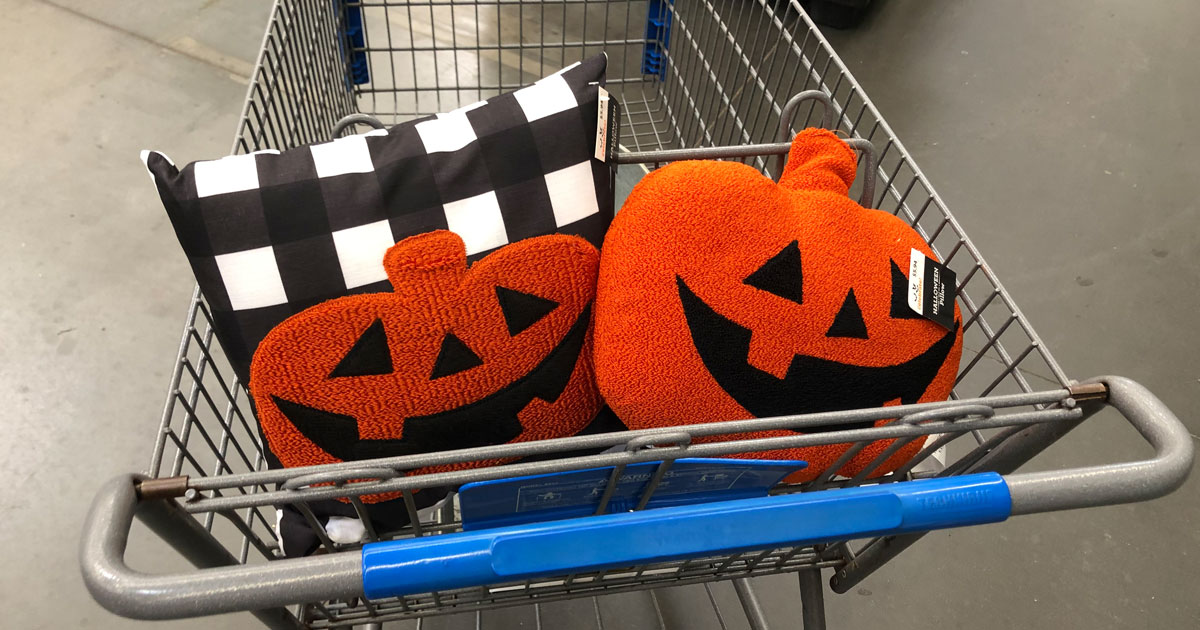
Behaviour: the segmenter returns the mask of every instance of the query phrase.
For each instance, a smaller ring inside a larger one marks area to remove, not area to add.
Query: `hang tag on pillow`
[[[944,265],[926,256],[916,249],[911,249],[909,269],[908,306],[917,313],[949,330],[954,327],[954,307],[956,296],[956,274]]]
[[[604,87],[598,87],[599,92],[597,118],[597,125],[594,158],[602,162],[611,163],[615,156],[619,144],[620,122],[620,109],[617,101]]]

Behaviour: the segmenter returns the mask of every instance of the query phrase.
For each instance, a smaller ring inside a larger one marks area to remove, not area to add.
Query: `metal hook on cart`
[[[352,467],[354,468],[337,469],[306,474],[288,479],[280,485],[283,490],[294,490],[324,483],[343,484],[356,480],[366,483],[384,481],[395,478],[403,474],[395,469],[380,467]]]
[[[860,138],[850,138],[845,141],[848,146],[862,154],[863,165],[859,172],[862,173],[862,186],[858,200],[859,204],[866,208],[874,208],[874,198],[877,173],[877,158],[875,146],[868,140]]]
[[[331,129],[330,140],[338,139],[346,129],[353,125],[361,124],[365,124],[377,130],[382,130],[387,128],[380,120],[373,116],[367,114],[355,113],[346,116],[338,120]]]
[[[780,125],[775,142],[790,142],[795,136],[792,130],[800,105],[808,101],[820,102],[823,108],[820,124],[822,128],[833,130],[835,107],[830,96],[821,90],[807,90],[794,95],[783,106],[780,116]],[[863,166],[861,170],[863,174],[862,189],[858,202],[865,207],[873,207],[877,163],[875,147],[869,140],[858,138],[849,138],[845,141],[848,146],[862,154]],[[781,175],[788,155],[784,153],[777,157],[777,170]],[[812,114],[811,109],[805,119],[806,123]]]
[[[807,101],[815,101],[821,103],[823,107],[821,122],[821,128],[830,129],[833,121],[834,106],[830,97],[824,92],[820,90],[807,90],[794,95],[784,104],[780,116],[780,127],[776,139],[777,143],[790,141],[793,136],[791,129],[794,122],[795,115],[801,104]],[[811,116],[811,109],[808,117],[806,117],[806,122]],[[783,164],[781,159],[779,165],[781,169]]]
[[[674,461],[679,458],[691,443],[691,435],[685,431],[669,431],[647,435],[643,435],[632,438],[625,445],[625,452],[635,452],[647,449],[653,449],[657,455],[661,455],[661,460],[641,494],[634,510],[642,510],[646,506]],[[626,464],[618,464],[614,468],[599,501],[595,514],[606,514],[618,482],[625,470]]]
[[[657,447],[660,452],[665,449],[678,450],[684,449],[691,444],[691,435],[685,431],[670,431],[648,435],[644,435],[632,438],[625,444],[625,451],[633,452],[652,447]]]

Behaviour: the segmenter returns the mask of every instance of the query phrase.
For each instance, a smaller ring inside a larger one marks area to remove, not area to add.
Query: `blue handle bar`
[[[952,477],[620,513],[367,544],[362,549],[363,594],[373,599],[681,559],[1004,521],[1010,515],[1011,499],[1007,485],[998,473],[984,473]]]

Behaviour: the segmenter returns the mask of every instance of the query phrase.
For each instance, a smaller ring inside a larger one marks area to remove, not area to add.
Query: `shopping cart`
[[[623,108],[619,162],[653,168],[666,161],[696,157],[738,159],[778,175],[791,132],[815,123],[841,131],[865,157],[854,192],[870,206],[892,212],[914,226],[957,275],[965,351],[952,399],[945,402],[615,433],[295,469],[268,471],[243,384],[236,381],[212,335],[210,310],[197,290],[189,306],[183,337],[147,475],[124,475],[105,484],[94,502],[80,546],[84,579],[95,598],[111,611],[134,618],[165,619],[247,610],[272,627],[341,627],[532,604],[539,628],[542,603],[677,586],[730,580],[752,628],[767,627],[749,578],[772,574],[798,574],[805,629],[824,628],[822,571],[830,570],[832,591],[845,592],[931,530],[998,521],[1014,515],[1146,500],[1177,489],[1190,470],[1193,453],[1189,434],[1163,404],[1140,385],[1121,377],[1069,380],[879,114],[799,6],[767,0],[698,0],[392,1],[278,0],[270,20],[234,144],[233,153],[319,142],[363,113],[387,124],[449,109],[519,87],[574,61],[604,50],[609,56],[609,88]],[[914,461],[881,478],[821,476],[803,485],[776,484],[766,496],[658,508],[656,492],[683,460],[821,444],[853,443],[843,462],[874,440],[897,439],[890,451],[930,435]],[[426,515],[415,510],[415,489],[596,469],[608,476],[594,515],[464,531],[459,507],[452,501]],[[1023,464],[1106,405],[1118,410],[1156,450],[1149,460],[1078,469],[1013,474]],[[309,507],[314,502],[344,496],[362,516],[364,494],[402,493],[412,524],[399,531],[376,531],[367,519],[367,544],[336,544]],[[148,575],[127,568],[123,556],[134,515],[198,568],[176,574]],[[292,504],[318,533],[323,554],[283,559],[273,526],[275,509]],[[753,431],[860,423],[898,417],[886,426],[717,442],[700,438]],[[417,466],[536,456],[518,463],[472,470],[406,476]],[[613,498],[625,470],[651,471],[632,501]]]

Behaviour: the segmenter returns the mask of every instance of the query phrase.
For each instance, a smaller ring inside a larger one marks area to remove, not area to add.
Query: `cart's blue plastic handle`
[[[630,512],[368,544],[362,549],[363,593],[371,599],[410,594],[679,559],[1003,521],[1010,515],[1011,501],[1007,485],[998,473],[983,473],[970,475]]]

